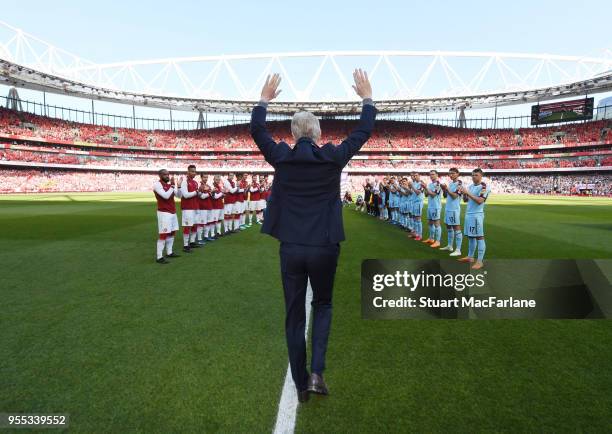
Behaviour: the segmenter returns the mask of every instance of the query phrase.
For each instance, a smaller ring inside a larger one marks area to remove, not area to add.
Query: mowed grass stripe
[[[50,219],[48,215],[0,218],[8,230],[2,234],[3,292],[0,345],[0,406],[5,411],[34,412],[65,411],[71,413],[71,430],[78,432],[213,432],[269,431],[273,427],[279,393],[287,363],[283,329],[284,318],[276,241],[258,233],[258,227],[213,243],[164,267],[153,263],[156,225],[153,203],[126,203],[123,208],[108,210],[101,201],[99,213],[73,214],[72,202],[66,204],[66,215]],[[174,247],[181,254],[180,236]]]
[[[326,376],[330,391],[329,398],[313,400],[299,410],[296,432],[336,433],[341,432],[524,432],[606,432],[609,428],[609,410],[612,406],[612,321],[453,321],[443,320],[421,321],[367,321],[361,319],[359,266],[364,258],[411,258],[444,257],[442,253],[408,239],[398,229],[347,209],[345,213],[347,241],[343,244],[334,297],[334,315]],[[487,256],[501,258],[612,257],[610,247],[593,251],[585,245],[551,241],[556,230],[543,225],[541,235],[533,235],[522,243],[514,228],[527,224],[532,206],[524,205],[524,221],[505,212],[506,206],[490,203],[487,210]],[[571,221],[561,219],[556,225],[592,242],[602,235],[597,231],[585,230]],[[593,207],[583,207],[586,223],[602,217],[590,218]],[[571,207],[581,207],[581,200],[566,203]],[[605,212],[612,210],[607,204]]]
[[[0,407],[8,411],[69,411],[74,432],[124,432],[259,432],[272,430],[287,360],[283,329],[283,305],[278,263],[278,243],[255,228],[216,242],[164,268],[152,263],[156,228],[154,203],[150,194],[121,195],[73,195],[71,200],[37,202],[33,196],[0,204],[0,222],[6,230],[0,236],[3,271],[3,314],[0,318]],[[313,400],[299,410],[297,430],[304,432],[382,431],[474,431],[474,426],[493,432],[515,427],[517,431],[602,431],[612,389],[609,340],[612,330],[609,321],[501,321],[495,322],[409,321],[361,321],[359,299],[359,269],[363,258],[438,258],[441,253],[409,240],[397,228],[345,209],[347,242],[343,243],[336,284],[334,315],[327,376],[333,394],[326,400]],[[612,257],[608,246],[594,250],[587,246],[599,240],[610,206],[583,206],[582,200],[564,201],[575,215],[547,213],[553,222],[524,242],[516,241],[523,224],[499,196],[487,206],[487,257]],[[551,242],[557,230],[573,230],[586,243]],[[524,213],[527,221],[534,206],[527,203]],[[180,236],[174,246],[180,251]]]

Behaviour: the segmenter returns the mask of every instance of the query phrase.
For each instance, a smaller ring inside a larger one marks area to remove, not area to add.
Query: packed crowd
[[[32,193],[55,192],[94,192],[131,191],[144,191],[149,189],[156,178],[155,174],[147,174],[112,172],[44,170],[11,170],[1,169],[0,174],[0,193]]]
[[[27,192],[58,192],[81,191],[85,192],[108,191],[147,191],[156,177],[155,173],[133,173],[111,172],[20,169],[0,169],[0,193]],[[583,175],[533,175],[487,176],[486,181],[494,193],[560,194],[565,195],[587,193],[599,196],[612,196],[612,176],[608,174],[585,174]],[[363,186],[367,184],[373,185],[383,176],[349,175],[346,191],[352,192],[354,198],[363,193]],[[461,177],[463,182],[469,182],[469,176]]]
[[[349,162],[347,169],[383,169],[410,170],[414,168],[428,170],[432,168],[443,171],[451,167],[458,167],[462,168],[479,167],[486,169],[562,168],[567,167],[591,167],[612,166],[612,154],[596,154],[587,156],[555,158],[518,158],[512,159],[493,156],[486,158],[465,158],[457,157],[453,159],[404,159],[400,160],[378,159],[354,159]],[[186,162],[186,158],[169,158],[161,155],[149,158],[133,157],[129,154],[118,154],[114,156],[101,156],[99,152],[93,154],[79,153],[66,153],[56,150],[0,149],[0,161],[16,161],[53,164],[68,164],[75,165],[138,168],[146,169],[164,167],[171,169],[182,169]],[[201,161],[200,165],[210,169],[230,169],[234,168],[257,169],[271,169],[261,155],[251,155],[243,156],[234,154],[213,155],[206,159],[196,158],[190,161]]]
[[[583,175],[518,175],[486,176],[485,181],[493,193],[500,194],[554,194],[567,195],[588,194],[596,196],[612,196],[612,176],[608,174],[597,175],[593,174]],[[364,190],[375,190],[376,186],[383,177],[379,176],[371,176],[350,175],[348,191],[353,192],[352,197],[364,196]],[[468,185],[472,181],[468,175],[459,177],[464,184]],[[442,176],[443,181],[447,176]]]
[[[517,129],[463,129],[411,122],[382,120],[377,122],[376,130],[364,149],[428,149],[433,147],[437,149],[521,147],[558,144],[573,145],[611,140],[610,121],[606,120],[549,127]],[[47,140],[77,141],[101,144],[133,146],[155,149],[168,149],[191,150],[254,148],[254,144],[249,134],[247,125],[243,124],[200,130],[183,130],[179,131],[157,130],[152,131],[77,123],[0,108],[0,133],[41,138]],[[348,133],[356,124],[354,120],[321,120],[321,127],[325,134],[321,141],[337,143],[345,138]],[[274,137],[291,142],[289,121],[270,121],[267,126]]]

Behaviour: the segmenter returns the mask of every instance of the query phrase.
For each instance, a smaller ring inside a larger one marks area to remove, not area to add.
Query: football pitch
[[[259,233],[259,225],[221,239],[163,266],[154,263],[156,232],[155,206],[152,194],[97,193],[93,194],[0,195],[1,314],[0,319],[0,413],[70,413],[70,432],[168,433],[173,432],[272,432],[287,365],[277,240]],[[612,401],[612,320],[507,320],[483,321],[423,320],[377,321],[361,319],[360,266],[364,258],[447,258],[443,253],[411,240],[397,228],[346,207],[344,213],[347,241],[342,244],[334,295],[334,312],[325,374],[331,396],[312,400],[298,409],[296,432],[610,432]],[[487,203],[485,226],[488,258],[612,258],[612,199],[492,195]],[[174,250],[182,254],[180,234]]]

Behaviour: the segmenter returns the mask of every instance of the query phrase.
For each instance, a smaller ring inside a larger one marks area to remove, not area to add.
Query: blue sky
[[[278,1],[126,1],[111,0],[87,2],[74,0],[67,1],[29,0],[25,8],[23,2],[3,2],[1,19],[68,50],[98,62],[210,54],[246,53],[269,51],[282,51],[352,49],[425,49],[545,52],[562,54],[595,55],[612,45],[611,26],[612,2],[608,1],[580,1],[455,1],[329,1],[311,0],[298,2]]]
[[[612,48],[611,24],[612,1],[590,1],[586,7],[579,1],[456,1],[306,1],[298,2],[276,1],[126,1],[107,0],[102,2],[30,0],[25,8],[23,2],[4,2],[0,19],[57,46],[99,63],[155,58],[218,54],[323,50],[444,50],[538,52],[558,54],[601,56],[603,49]]]

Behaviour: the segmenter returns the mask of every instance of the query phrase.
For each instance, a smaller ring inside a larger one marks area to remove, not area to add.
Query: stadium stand
[[[78,123],[0,108],[0,192],[93,191],[136,191],[149,189],[156,170],[163,167],[176,172],[182,172],[188,164],[194,163],[204,172],[226,173],[232,171],[251,171],[271,174],[272,169],[257,151],[245,124],[241,124],[198,130],[140,130]],[[390,173],[407,173],[413,170],[424,172],[434,168],[443,173],[451,167],[458,167],[465,173],[476,167],[496,171],[489,179],[497,192],[524,193],[557,192],[561,194],[579,193],[575,186],[582,183],[598,186],[591,189],[592,194],[610,194],[610,173],[612,169],[612,120],[602,120],[549,127],[513,129],[466,129],[402,121],[378,120],[375,135],[346,168],[356,192],[367,178]],[[355,120],[324,120],[322,122],[323,142],[339,143],[355,125]],[[269,128],[276,138],[291,142],[289,121],[272,121]],[[531,188],[524,187],[533,180]]]
[[[157,130],[150,131],[76,123],[0,108],[0,132],[4,136],[18,136],[42,139],[51,143],[55,141],[76,142],[81,144],[120,145],[150,149],[166,149],[186,151],[197,151],[221,149],[255,149],[246,124],[242,124],[199,130],[183,130],[179,131]],[[433,146],[438,150],[472,149],[525,148],[558,144],[568,147],[610,140],[609,132],[612,127],[609,120],[542,128],[518,129],[494,129],[484,130],[456,128],[410,122],[382,120],[377,122],[377,130],[363,149],[415,149],[428,150]],[[354,126],[356,121],[344,120],[322,120],[323,142],[340,142]],[[291,141],[289,121],[269,122],[270,132],[280,140]]]

